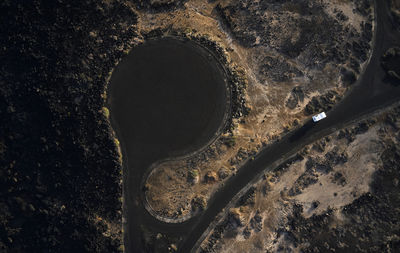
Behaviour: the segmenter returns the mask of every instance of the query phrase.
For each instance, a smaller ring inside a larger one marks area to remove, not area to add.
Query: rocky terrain
[[[190,156],[156,166],[144,185],[149,206],[156,216],[173,220],[185,219],[205,208],[209,197],[248,159],[264,145],[273,142],[288,131],[302,123],[313,113],[332,108],[357,79],[369,57],[373,38],[374,22],[372,1],[362,0],[340,1],[297,1],[189,0],[185,1],[165,0],[111,0],[99,1],[83,0],[78,2],[33,0],[29,3],[25,1],[1,1],[0,6],[0,122],[0,181],[0,252],[116,252],[124,250],[122,236],[122,160],[119,144],[110,126],[108,109],[104,107],[107,95],[107,83],[116,64],[136,45],[145,42],[147,38],[173,35],[195,40],[216,54],[226,69],[232,94],[232,105],[224,133],[209,146]],[[288,188],[287,198],[301,198],[303,180],[314,182],[317,171],[303,177],[294,188]],[[254,234],[251,229],[262,230],[259,221],[266,218],[260,213],[254,213],[252,225],[245,234]],[[349,180],[344,172],[335,176],[338,187]],[[314,212],[324,215],[324,205],[321,200]],[[354,198],[368,190],[365,184]],[[242,210],[235,210],[231,217],[241,216]],[[292,229],[293,237],[305,232]],[[299,208],[286,214],[298,216]],[[177,247],[168,241],[170,251]],[[322,163],[315,153],[315,164]],[[398,2],[393,0],[393,14]],[[157,233],[148,237],[160,238]],[[397,126],[394,117],[392,125]]]
[[[117,252],[123,250],[121,223],[122,216],[121,167],[118,150],[113,138],[107,117],[108,111],[103,107],[107,80],[114,66],[125,53],[135,43],[137,16],[127,5],[119,2],[105,3],[97,1],[81,1],[77,2],[61,1],[2,1],[0,9],[0,115],[0,164],[0,252]]]
[[[157,217],[165,221],[176,222],[189,218],[206,206],[197,204],[199,199],[204,204],[228,177],[236,173],[237,169],[265,145],[273,142],[288,131],[303,123],[310,115],[331,109],[357,79],[370,55],[374,28],[373,7],[370,1],[299,1],[295,3],[288,1],[234,1],[187,1],[182,9],[176,9],[172,14],[164,13],[140,13],[141,29],[150,31],[158,27],[166,29],[181,29],[191,36],[202,35],[217,43],[222,49],[230,66],[239,71],[247,84],[245,92],[245,113],[240,114],[238,118],[233,120],[233,126],[209,146],[192,155],[154,164],[144,187],[149,210]]]
[[[390,2],[391,12],[393,19],[393,26],[396,27],[398,28],[396,29],[400,29],[400,1],[396,0],[391,0]]]
[[[400,84],[400,48],[396,47],[392,48],[391,48],[383,55],[382,60],[382,65],[386,72],[386,80],[393,84],[396,85]]]
[[[264,173],[263,177],[238,199],[226,212],[214,229],[201,244],[198,252],[348,252],[396,252],[400,246],[399,228],[400,224],[398,213],[400,196],[398,189],[399,182],[400,150],[399,120],[400,108],[399,105],[377,113],[336,132],[306,147],[286,163],[271,171]]]
[[[135,6],[138,10],[146,11],[151,12],[166,12],[171,11],[175,9],[182,8],[184,7],[184,3],[188,0],[138,0],[136,1],[131,1]]]

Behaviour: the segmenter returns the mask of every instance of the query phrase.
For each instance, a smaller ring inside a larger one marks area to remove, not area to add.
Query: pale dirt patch
[[[356,8],[355,4],[350,1],[337,0],[331,1],[333,0],[322,0],[325,4],[325,11],[333,17],[337,17],[334,11],[336,9],[342,12],[343,12],[344,15],[348,17],[348,20],[345,20],[346,24],[350,25],[356,29],[359,33],[361,30],[361,25],[364,20],[364,19],[359,13],[355,13],[352,11]]]
[[[306,218],[323,213],[329,208],[335,209],[339,209],[344,206],[351,203],[363,194],[369,191],[369,185],[371,181],[372,175],[375,171],[379,163],[379,155],[383,148],[379,141],[376,126],[366,133],[358,136],[349,146],[346,151],[350,155],[347,163],[336,167],[328,174],[319,176],[318,184],[314,184],[305,189],[302,194],[295,196],[294,200],[298,203],[302,204],[304,208],[303,215]],[[341,172],[346,180],[346,185],[343,186],[332,181],[335,172]],[[344,141],[340,142],[334,142],[329,145],[328,150],[332,150],[333,147],[343,146],[347,144]],[[319,201],[319,206],[313,210],[312,203],[315,201]]]

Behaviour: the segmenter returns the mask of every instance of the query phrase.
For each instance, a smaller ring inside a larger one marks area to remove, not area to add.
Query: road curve
[[[276,164],[288,158],[305,146],[341,128],[353,121],[380,108],[382,108],[400,100],[400,87],[396,87],[383,81],[385,74],[380,64],[380,58],[385,51],[389,48],[396,45],[400,46],[400,34],[392,27],[389,15],[388,3],[386,1],[376,0],[375,3],[376,13],[375,11],[376,25],[375,40],[372,54],[370,61],[363,74],[346,97],[332,110],[327,113],[327,118],[315,124],[310,121],[300,128],[289,134],[276,143],[267,147],[258,154],[254,160],[246,163],[238,172],[235,176],[229,179],[221,190],[214,195],[209,204],[207,209],[199,216],[190,221],[191,231],[179,246],[179,252],[190,252],[216,217],[229,203],[234,196],[258,175],[268,169],[273,169]],[[184,226],[190,224],[182,224]]]

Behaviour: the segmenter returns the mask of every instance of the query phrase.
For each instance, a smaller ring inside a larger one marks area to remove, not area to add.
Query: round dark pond
[[[142,152],[151,151],[154,157],[159,158],[195,150],[209,141],[221,125],[226,106],[226,90],[224,82],[224,76],[219,65],[208,51],[191,42],[184,42],[174,39],[159,39],[161,40],[150,41],[145,44],[134,49],[118,66],[113,73],[110,85],[110,103],[113,122],[117,126],[118,136],[123,140],[126,151],[139,147]]]
[[[147,213],[142,204],[140,186],[141,180],[147,168],[157,160],[186,154],[198,150],[212,140],[224,124],[224,116],[229,107],[228,92],[223,68],[209,51],[193,42],[169,38],[151,40],[142,45],[135,48],[122,60],[115,70],[110,81],[108,100],[112,124],[121,143],[124,159],[124,184],[125,214],[127,221],[125,239],[128,252],[140,252],[143,248],[141,237],[141,227],[152,230],[152,226],[160,223]]]

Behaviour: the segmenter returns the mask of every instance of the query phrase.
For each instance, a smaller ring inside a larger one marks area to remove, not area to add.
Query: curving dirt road
[[[258,175],[268,169],[272,169],[284,161],[303,147],[331,133],[355,120],[380,108],[387,106],[400,99],[400,88],[384,82],[383,81],[385,74],[380,64],[380,58],[387,49],[396,45],[400,45],[400,34],[393,28],[389,14],[388,3],[384,1],[375,0],[377,22],[374,47],[370,61],[364,73],[346,97],[331,111],[327,113],[327,118],[315,124],[311,120],[303,126],[295,131],[289,134],[276,143],[269,146],[259,153],[254,160],[247,163],[241,168],[237,174],[227,182],[222,190],[218,192],[210,202],[208,209],[199,217],[196,218],[196,225],[191,232],[179,247],[179,252],[189,252],[194,250],[196,242],[200,241],[204,233],[218,214],[227,206],[234,196],[242,190],[250,182]]]
[[[233,198],[255,178],[261,173],[268,169],[273,169],[303,147],[359,118],[380,108],[387,106],[400,99],[400,88],[383,82],[385,74],[380,64],[380,57],[387,49],[395,45],[400,45],[400,34],[393,27],[389,16],[388,3],[380,0],[375,0],[377,23],[376,27],[374,48],[370,61],[364,73],[346,97],[334,109],[327,113],[327,118],[315,124],[311,120],[304,125],[272,145],[268,146],[257,155],[254,160],[248,162],[240,169],[236,175],[228,180],[220,191],[216,193],[203,213],[183,223],[165,223],[156,219],[147,212],[143,206],[134,199],[126,200],[134,203],[136,211],[128,215],[140,215],[140,223],[131,225],[138,228],[146,227],[167,235],[183,239],[181,244],[177,246],[179,252],[189,252],[194,250],[197,242],[201,240],[202,236],[218,214],[226,207]],[[125,243],[127,247],[127,252],[140,252],[142,243],[138,237],[128,232],[125,236]]]

